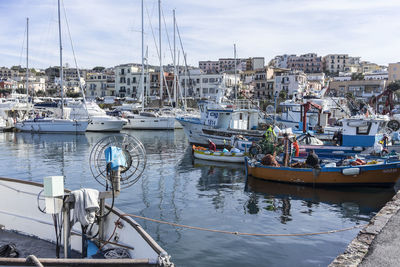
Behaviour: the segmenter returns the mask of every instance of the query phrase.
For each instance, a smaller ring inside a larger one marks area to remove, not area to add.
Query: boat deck
[[[30,255],[34,255],[39,258],[56,258],[56,245],[50,242],[43,240],[30,236],[20,234],[12,231],[0,230],[0,247],[7,244],[11,243],[15,244],[18,251],[20,253],[19,258],[25,258]],[[75,251],[72,251],[71,256],[73,258],[81,258],[81,254]],[[63,257],[63,250],[61,246],[60,251],[60,257]]]

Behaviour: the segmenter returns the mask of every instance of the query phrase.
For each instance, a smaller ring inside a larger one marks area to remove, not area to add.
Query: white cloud
[[[288,53],[298,54],[312,52],[322,55],[330,53],[348,53],[376,63],[383,64],[400,60],[400,53],[398,49],[400,42],[400,24],[396,10],[400,9],[400,1],[342,0],[331,1],[325,0],[250,0],[246,1],[232,0],[202,1],[166,0],[162,2],[172,42],[172,8],[176,8],[178,24],[189,62],[193,65],[197,65],[198,60],[216,59],[233,56],[233,43],[237,44],[239,57],[264,56],[267,61],[277,54]],[[97,65],[112,66],[123,63],[141,61],[140,32],[141,27],[140,8],[140,0],[116,0],[112,1],[102,0],[64,0],[78,62],[81,67],[93,67]],[[17,0],[15,1],[0,1],[0,7],[2,11],[0,34],[2,38],[0,45],[0,65],[12,66],[21,62],[20,54],[25,24],[25,17],[31,17],[30,43],[31,65],[42,67],[58,64],[57,15],[56,0],[47,0],[39,1]],[[157,55],[147,15],[145,15],[146,42],[149,47],[150,64],[158,64]],[[157,0],[144,0],[150,16],[156,39],[158,40]],[[74,64],[64,23],[64,43],[65,61]],[[172,62],[165,33],[163,31],[163,59],[165,63]]]

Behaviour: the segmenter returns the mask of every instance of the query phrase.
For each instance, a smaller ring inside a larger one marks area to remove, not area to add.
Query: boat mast
[[[237,102],[237,68],[236,53],[236,44],[234,44],[234,59],[235,75],[234,73],[235,77],[234,79],[235,93],[235,99]]]
[[[60,77],[61,95],[61,118],[64,118],[64,99],[63,82],[63,74],[62,55],[62,45],[61,32],[61,28],[60,9],[60,0],[58,0],[58,15],[59,33],[59,42],[60,60]]]
[[[177,100],[178,102],[177,91],[176,82],[177,78],[176,65],[176,34],[175,17],[175,9],[173,9],[173,14],[174,34],[173,38],[174,52],[173,56],[174,72],[174,84],[173,82],[174,97],[175,107],[179,106],[178,105]]]
[[[142,100],[142,113],[144,110],[144,93],[145,95],[144,86],[144,77],[145,79],[144,72],[144,4],[143,0],[141,2],[141,20],[142,18],[141,24],[142,22],[141,28],[142,26],[141,33],[141,46],[142,65],[141,82]]]
[[[26,58],[26,95],[27,111],[28,113],[28,109],[29,91],[28,87],[29,83],[28,81],[29,75],[29,64],[28,66],[29,60],[28,62],[29,56],[29,18],[26,18],[27,36],[27,41]]]
[[[159,21],[159,44],[160,70],[160,103],[161,101],[160,107],[162,107],[163,103],[163,87],[164,77],[162,61],[162,53],[161,34],[161,0],[158,0]]]

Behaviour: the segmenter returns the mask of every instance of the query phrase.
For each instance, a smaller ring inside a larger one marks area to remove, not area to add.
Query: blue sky
[[[195,0],[162,0],[162,7],[169,32],[169,37],[172,43],[172,9],[176,9],[177,20],[188,61],[192,65],[197,66],[198,60],[214,60],[224,57],[233,57],[233,43],[237,44],[238,57],[264,56],[267,62],[276,55],[287,53],[296,54],[315,52],[322,56],[331,53],[347,53],[353,56],[361,56],[363,60],[384,64],[400,61],[400,1],[394,0],[377,1],[365,0]],[[91,68],[95,66],[113,66],[124,63],[141,62],[140,31],[141,27],[140,8],[140,0],[64,0],[70,29],[79,67]],[[26,16],[30,18],[30,66],[41,68],[58,64],[57,0],[30,1],[26,0],[0,0],[0,62],[0,66],[25,65],[24,39]],[[159,64],[150,24],[158,41],[158,23],[157,0],[145,0],[145,41],[148,46],[150,64]],[[63,32],[64,62],[74,65],[70,43],[63,14]],[[163,62],[168,63],[172,62],[165,27],[163,31]],[[180,58],[182,63],[182,52]]]

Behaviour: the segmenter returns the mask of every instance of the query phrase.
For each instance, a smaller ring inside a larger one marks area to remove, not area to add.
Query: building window
[[[130,78],[127,78],[127,85],[130,85]]]
[[[204,83],[208,83],[208,78],[203,78],[202,81]]]

